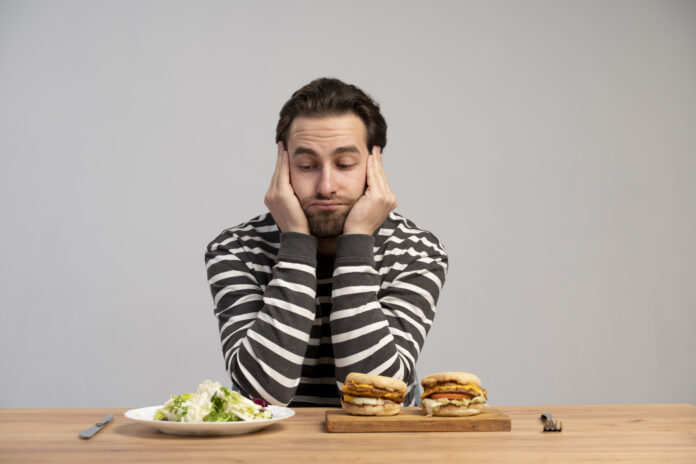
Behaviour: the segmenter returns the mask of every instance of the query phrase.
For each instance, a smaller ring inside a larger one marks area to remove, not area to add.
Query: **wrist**
[[[308,226],[288,226],[288,228],[286,229],[281,227],[282,232],[289,232],[307,235],[311,235],[310,231]]]
[[[280,240],[278,256],[278,260],[286,260],[302,262],[316,267],[316,256],[318,243],[317,238],[311,235],[295,232],[284,232],[280,234]]]
[[[344,226],[342,235],[373,235],[375,229],[371,230],[369,227],[363,226]]]
[[[373,249],[375,240],[373,236],[369,234],[345,234],[338,237],[337,242],[337,248],[336,261],[347,259],[368,260],[372,265],[374,260],[374,254]]]

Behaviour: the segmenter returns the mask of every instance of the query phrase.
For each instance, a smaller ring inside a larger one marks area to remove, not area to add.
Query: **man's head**
[[[365,143],[368,151],[377,145],[383,152],[387,141],[386,135],[387,125],[380,111],[379,105],[360,89],[354,86],[333,78],[320,78],[313,81],[296,91],[281,109],[276,129],[276,143],[282,141],[286,148],[288,144],[288,136],[293,120],[298,117],[315,117],[335,116],[353,113],[361,119],[366,129],[366,138]]]
[[[291,184],[308,219],[311,233],[320,238],[336,237],[342,233],[346,217],[357,200],[363,195],[366,183],[367,156],[375,149],[382,149],[386,144],[386,124],[377,104],[359,89],[335,79],[322,78],[314,81],[297,91],[281,110],[277,130],[276,141],[282,141],[289,154]]]

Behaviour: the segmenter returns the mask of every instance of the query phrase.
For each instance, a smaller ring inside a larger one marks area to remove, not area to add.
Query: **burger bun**
[[[385,401],[384,404],[370,405],[371,404],[361,405],[353,404],[342,400],[341,404],[343,408],[347,413],[352,415],[373,416],[390,416],[399,414],[402,404],[389,401]]]
[[[471,416],[480,414],[481,410],[471,407],[469,408],[457,405],[452,404],[448,404],[438,407],[440,408],[433,408],[432,414],[433,416],[456,417]]]

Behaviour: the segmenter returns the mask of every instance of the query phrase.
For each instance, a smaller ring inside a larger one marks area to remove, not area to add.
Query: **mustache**
[[[319,194],[312,198],[312,202],[313,200],[330,201],[337,201],[346,202],[350,200],[346,197],[342,197],[338,195],[336,195],[324,196]]]
[[[324,196],[319,194],[312,197],[306,199],[302,202],[304,207],[315,201],[334,201],[350,205],[350,204],[354,203],[355,199],[349,198],[338,195],[334,195]]]

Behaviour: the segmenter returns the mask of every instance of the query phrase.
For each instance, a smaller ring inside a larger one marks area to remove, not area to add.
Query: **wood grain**
[[[115,462],[148,463],[221,462],[307,463],[320,462],[363,464],[374,462],[388,463],[459,462],[495,463],[656,463],[696,463],[696,407],[686,404],[661,404],[657,405],[623,405],[529,406],[495,407],[512,419],[511,432],[470,432],[327,433],[325,422],[326,408],[297,408],[295,416],[253,434],[227,437],[184,437],[162,434],[122,416],[125,409],[0,409],[0,463],[108,463]],[[115,413],[115,420],[90,440],[78,439],[79,432],[103,418],[106,413]],[[543,433],[539,415],[547,410],[563,421],[564,429],[562,433]]]
[[[330,410],[326,412],[326,424],[328,432],[353,433],[380,432],[479,432],[511,431],[511,418],[497,409],[490,408],[484,412],[475,416],[461,417],[427,417],[420,407],[402,408],[400,415],[379,417],[373,416],[360,416],[350,415],[343,410]]]

